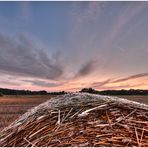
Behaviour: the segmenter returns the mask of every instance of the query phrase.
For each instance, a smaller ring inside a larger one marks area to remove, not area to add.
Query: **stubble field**
[[[12,122],[17,119],[20,115],[24,114],[27,110],[35,106],[36,106],[41,103],[46,102],[44,101],[51,99],[49,98],[54,97],[56,96],[46,95],[34,95],[32,96],[6,96],[0,97],[0,131],[5,127],[9,125]],[[148,96],[117,96],[120,97],[125,98],[131,100],[143,103],[148,104]]]
[[[32,108],[33,107],[38,105],[39,104],[44,102],[52,97],[56,97],[55,96],[47,95],[34,95],[30,96],[6,96],[0,97],[0,131],[5,127],[7,126],[12,122],[17,119],[20,115],[24,114],[27,110]]]

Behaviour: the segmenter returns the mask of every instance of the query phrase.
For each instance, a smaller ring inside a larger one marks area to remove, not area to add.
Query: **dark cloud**
[[[28,82],[35,86],[48,87],[54,87],[59,86],[62,84],[56,83],[52,83],[39,80],[23,80],[24,82]]]
[[[0,71],[3,72],[14,75],[17,75],[35,77],[46,79],[57,79],[62,76],[63,72],[63,70],[61,64],[60,64],[52,58],[49,57],[47,53],[43,50],[39,49],[34,43],[23,34],[22,34],[16,37],[18,38],[14,38],[7,36],[2,35],[4,34],[0,34]]]
[[[74,77],[75,78],[77,78],[91,74],[96,68],[97,70],[96,64],[97,66],[97,61],[95,60],[91,60],[88,62],[80,68],[80,69]]]
[[[120,79],[118,79],[114,81],[112,81],[113,83],[122,82],[133,79],[135,79],[143,77],[148,76],[148,73],[140,73],[142,74],[138,74],[127,77]]]

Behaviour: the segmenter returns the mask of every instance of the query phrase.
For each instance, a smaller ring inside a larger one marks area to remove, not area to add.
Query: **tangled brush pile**
[[[71,93],[73,94],[68,94],[54,98],[30,110],[13,123],[8,127],[3,130],[0,134],[0,147],[13,146],[26,147],[33,146],[38,147],[42,146],[71,147],[76,146],[80,147],[97,146],[135,146],[148,147],[148,106],[146,105],[120,98],[89,94],[85,93]]]

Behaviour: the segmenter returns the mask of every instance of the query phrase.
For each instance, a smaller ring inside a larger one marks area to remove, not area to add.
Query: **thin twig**
[[[142,144],[142,141],[144,133],[144,128],[143,128],[140,140],[140,148]]]
[[[40,132],[47,128],[49,126],[44,126],[44,127],[35,132],[28,137],[31,138]]]
[[[135,121],[137,120],[132,120],[128,119],[128,121],[138,123],[144,124],[148,125],[148,121],[137,121],[139,120]]]
[[[110,123],[111,129],[112,127],[111,122],[112,124],[112,122],[109,117],[107,110],[106,109],[106,114],[108,121],[109,125]]]
[[[64,122],[69,115],[73,109],[72,107],[69,112],[67,114],[63,119],[61,122],[62,124]]]
[[[58,110],[58,119],[57,124],[60,125],[60,110]]]
[[[99,106],[86,110],[80,114],[78,114],[78,118],[79,117],[87,116],[89,112],[95,110],[106,107],[107,105],[108,107],[108,104],[104,104]]]
[[[96,138],[104,137],[105,135],[105,137],[108,136],[112,136],[112,132],[111,134],[107,134],[97,135]]]
[[[130,116],[138,110],[136,109],[123,118],[120,119],[116,122],[111,125],[114,125],[122,121],[123,120],[124,120]]]
[[[83,110],[81,108],[79,111],[73,114],[70,118],[72,118],[78,114]]]
[[[36,145],[31,143],[28,139],[27,140],[25,136],[24,140],[30,144],[31,144],[32,147],[36,147]]]
[[[136,127],[135,128],[135,132],[138,145],[140,148],[140,145],[138,135]]]

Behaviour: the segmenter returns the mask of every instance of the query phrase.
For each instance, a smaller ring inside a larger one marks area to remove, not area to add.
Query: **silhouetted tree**
[[[17,90],[2,88],[0,88],[0,93],[3,95],[60,95],[65,94],[67,93],[63,91],[57,92],[48,92],[44,90],[40,91],[36,91],[24,90]]]
[[[91,88],[84,88],[79,92],[82,92],[93,93],[97,93],[95,92],[97,91]]]
[[[123,90],[110,90],[98,91],[91,88],[83,88],[83,90],[82,88],[80,92],[83,93],[84,92],[97,94],[106,95],[148,95],[148,90],[142,90],[138,89],[136,90],[132,89],[128,90],[121,89]]]

